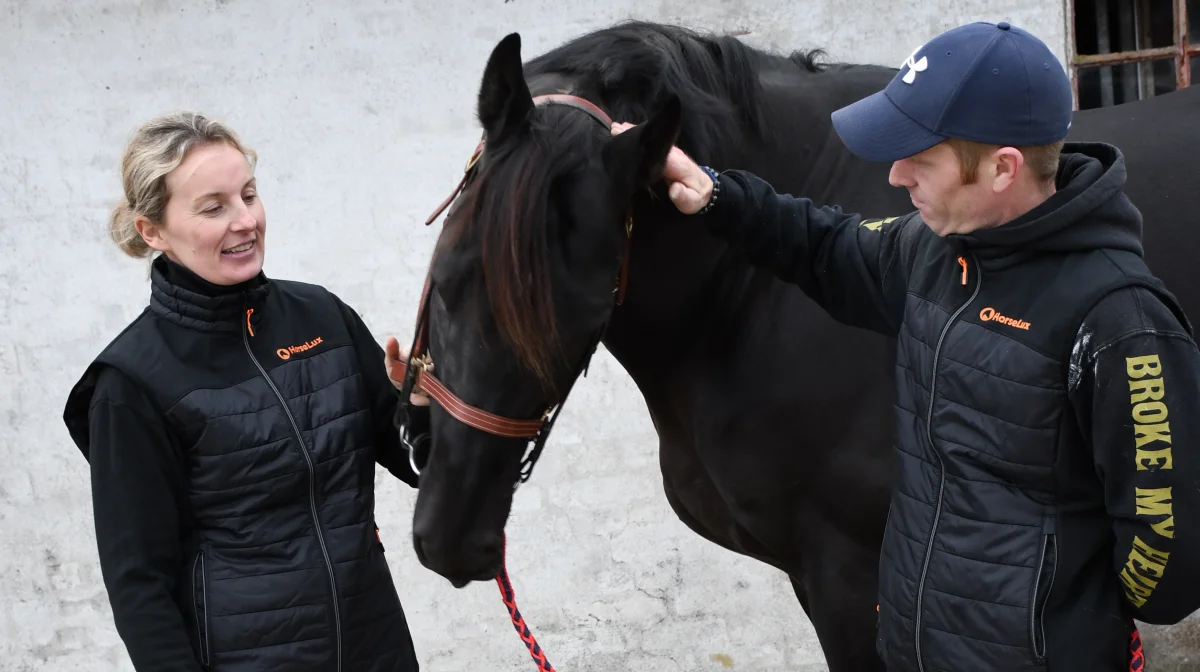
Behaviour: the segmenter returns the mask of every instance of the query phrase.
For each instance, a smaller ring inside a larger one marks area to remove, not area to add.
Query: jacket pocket
[[[1029,633],[1030,643],[1035,662],[1040,665],[1044,664],[1046,659],[1046,647],[1044,621],[1044,613],[1054,581],[1057,567],[1057,549],[1053,518],[1048,518],[1044,525],[1040,544],[1039,561],[1034,574],[1031,592],[1029,624]]]
[[[893,505],[889,502],[888,510],[886,515],[881,539],[880,552],[880,559],[877,569],[881,576],[885,568],[884,567],[887,550],[887,544],[890,522],[893,510]],[[881,595],[877,592],[876,601],[877,601],[876,610],[875,626],[877,638],[880,630],[881,606]],[[881,584],[877,591],[883,591]]]
[[[208,621],[207,616],[207,594],[204,551],[202,551],[197,553],[192,567],[192,591],[193,603],[197,632],[198,652],[202,664],[206,666],[211,664]]]

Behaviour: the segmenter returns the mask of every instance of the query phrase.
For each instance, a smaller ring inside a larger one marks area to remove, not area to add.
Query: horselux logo
[[[318,337],[303,344],[279,348],[276,352],[277,356],[284,360],[288,360],[294,354],[310,350],[323,342],[322,337]]]
[[[1031,325],[1028,322],[1006,316],[1000,313],[990,306],[982,309],[979,314],[980,319],[985,322],[997,322],[1012,327],[1024,330],[1029,330]]]

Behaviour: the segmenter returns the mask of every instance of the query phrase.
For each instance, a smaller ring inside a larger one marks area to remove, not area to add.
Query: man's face
[[[979,164],[977,174],[980,178],[973,184],[963,184],[961,166],[956,152],[944,142],[913,156],[894,162],[888,180],[894,186],[903,186],[909,191],[913,204],[919,211],[926,224],[939,236],[956,233],[965,233],[993,223],[991,213],[995,213],[997,195],[992,187],[992,181],[983,177],[988,174],[987,165],[992,157],[984,157]]]

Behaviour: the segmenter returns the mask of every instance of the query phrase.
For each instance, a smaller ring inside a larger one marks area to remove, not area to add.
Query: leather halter
[[[404,377],[401,392],[401,407],[406,413],[411,404],[408,397],[414,390],[429,396],[454,418],[478,430],[501,437],[526,439],[536,442],[533,448],[522,460],[520,482],[527,480],[564,402],[571,391],[569,387],[561,400],[552,404],[537,418],[515,419],[497,415],[464,402],[433,374],[434,366],[430,354],[426,351],[428,335],[428,299],[431,291],[432,277],[430,268],[425,281],[418,313],[416,331],[408,362],[399,363],[398,373]],[[596,105],[584,99],[568,94],[547,94],[532,98],[535,106],[562,105],[583,111],[608,130],[613,124],[611,118]],[[424,222],[427,226],[445,211],[471,180],[486,141],[486,135],[476,147],[466,165],[462,179],[451,193]],[[623,302],[628,274],[629,244],[632,231],[631,215],[627,215],[625,226],[626,232],[625,246],[614,291],[616,306]],[[572,388],[581,371],[586,374],[586,368],[604,332],[603,326],[595,337],[571,383]],[[419,472],[405,421],[401,438],[409,452],[410,463],[415,473]]]

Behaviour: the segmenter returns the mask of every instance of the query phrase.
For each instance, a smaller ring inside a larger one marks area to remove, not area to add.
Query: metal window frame
[[[1200,44],[1189,44],[1188,35],[1189,18],[1187,14],[1187,0],[1173,0],[1173,19],[1175,42],[1173,46],[1099,54],[1078,54],[1075,30],[1076,14],[1076,0],[1068,0],[1067,26],[1070,79],[1072,87],[1074,109],[1079,110],[1079,74],[1082,69],[1150,61],[1171,57],[1175,58],[1176,88],[1181,89],[1191,85],[1191,57],[1200,56]]]

